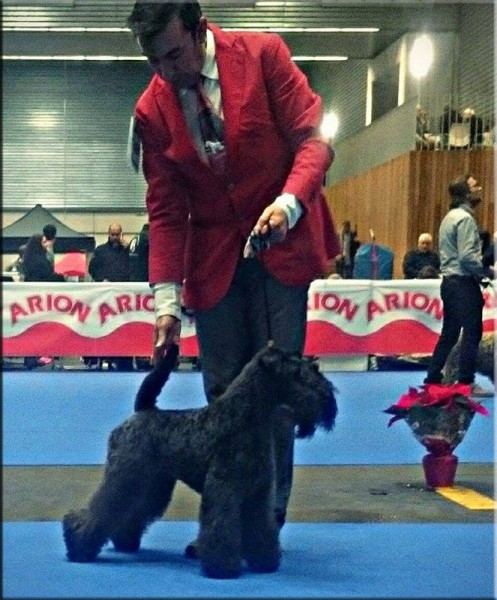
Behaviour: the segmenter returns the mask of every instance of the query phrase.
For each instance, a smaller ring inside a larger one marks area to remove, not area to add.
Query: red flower
[[[423,406],[425,407],[434,406],[446,409],[454,409],[458,407],[465,407],[471,411],[480,413],[484,415],[489,415],[488,410],[479,403],[470,400],[471,386],[467,384],[455,383],[457,384],[426,384],[421,386],[420,390],[410,387],[408,393],[402,395],[398,402],[387,409],[384,412],[395,415],[389,422],[387,426],[390,426],[396,421],[405,417],[413,406]]]

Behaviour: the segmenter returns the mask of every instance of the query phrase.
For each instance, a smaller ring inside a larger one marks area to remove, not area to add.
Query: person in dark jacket
[[[108,229],[108,241],[101,245],[97,246],[90,261],[88,269],[90,275],[95,282],[115,282],[130,281],[130,268],[129,247],[123,244],[122,226],[117,223],[112,223]],[[119,371],[129,371],[133,370],[133,357],[103,357],[99,360],[101,365],[103,360],[107,360],[109,370],[113,370],[115,365]],[[90,359],[89,366],[95,362]]]
[[[438,277],[440,270],[440,259],[437,253],[433,251],[433,239],[430,233],[422,233],[418,239],[417,249],[407,252],[403,261],[403,268],[404,278],[409,279],[419,278],[422,270],[426,267],[431,267]]]
[[[121,225],[114,223],[109,226],[108,231],[108,241],[101,245],[97,246],[91,259],[89,265],[89,273],[93,280],[99,282],[108,281],[112,282],[125,281],[130,281],[130,272],[129,249],[123,244],[122,229]]]
[[[25,282],[58,282],[65,281],[64,276],[54,272],[54,265],[49,259],[43,243],[43,236],[40,234],[34,234],[27,242],[23,252],[23,274]],[[46,357],[39,358],[35,356],[27,356],[24,360],[25,367],[30,370],[38,366],[42,366],[52,361],[53,359]]]
[[[43,236],[40,234],[34,234],[28,241],[24,250],[23,257],[24,281],[29,282],[58,281],[65,281],[64,276],[54,272],[54,266],[47,256],[47,252],[43,245]]]

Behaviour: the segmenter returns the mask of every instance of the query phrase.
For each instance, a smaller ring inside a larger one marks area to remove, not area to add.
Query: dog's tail
[[[144,379],[138,391],[135,401],[134,407],[135,411],[149,410],[155,407],[157,398],[175,366],[179,352],[179,346],[173,343],[168,349],[166,354],[155,364],[154,368]]]

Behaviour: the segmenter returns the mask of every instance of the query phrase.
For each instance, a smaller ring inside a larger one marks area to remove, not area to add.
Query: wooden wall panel
[[[449,182],[460,174],[472,173],[483,187],[482,202],[476,211],[477,220],[481,227],[493,233],[494,229],[494,148],[483,148],[470,151],[412,151],[330,187],[325,190],[328,205],[339,230],[344,220],[350,220],[353,226],[357,225],[359,239],[363,242],[369,242],[369,228],[374,230],[377,242],[390,247],[394,252],[394,278],[402,278],[402,260],[405,253],[416,245],[419,234],[426,231],[432,233],[437,243],[439,225],[449,206],[448,188]]]
[[[401,261],[406,247],[408,216],[409,182],[409,172],[410,158],[409,154],[405,154],[326,189],[327,202],[339,230],[344,220],[350,220],[353,226],[357,225],[358,237],[361,242],[370,242],[369,230],[373,229],[378,243],[388,246],[394,251],[394,276],[401,272]]]

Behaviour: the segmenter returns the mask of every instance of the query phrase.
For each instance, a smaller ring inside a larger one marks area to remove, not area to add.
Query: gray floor
[[[426,489],[421,466],[366,466],[295,466],[293,487],[288,516],[290,522],[356,522],[493,523],[494,510],[470,510],[444,498],[435,492]],[[3,521],[41,521],[60,520],[68,510],[81,507],[97,487],[103,472],[103,466],[12,466],[3,468]],[[463,463],[458,466],[455,485],[470,489],[494,498],[494,469],[492,464],[475,464]],[[196,520],[199,502],[198,496],[179,482],[165,518],[171,520]]]

